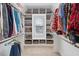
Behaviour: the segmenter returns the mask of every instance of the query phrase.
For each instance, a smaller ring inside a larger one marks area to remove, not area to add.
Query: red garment
[[[70,16],[70,19],[68,21],[68,31],[74,30],[75,32],[75,34],[79,34],[79,4],[72,4],[72,12]]]
[[[68,27],[67,25],[68,31],[72,31],[70,30],[74,29],[74,24],[76,16],[76,11],[75,13],[76,9],[76,4],[73,3],[72,5],[70,18],[68,21]]]
[[[55,14],[54,20],[52,26],[53,31],[57,31],[58,25],[58,18]]]
[[[68,21],[68,31],[72,30],[73,28],[74,30],[74,25],[76,14],[77,13],[73,13],[70,15],[70,19]]]
[[[55,11],[54,20],[52,22],[52,31],[56,31],[54,32],[58,31],[62,31],[61,20],[60,16],[58,14],[59,10],[57,8]]]
[[[77,13],[75,22],[74,26],[76,35],[77,34],[79,34],[79,13]]]
[[[59,13],[58,7],[55,11],[54,17],[54,21],[52,21],[52,31],[57,31],[58,25],[58,11]]]

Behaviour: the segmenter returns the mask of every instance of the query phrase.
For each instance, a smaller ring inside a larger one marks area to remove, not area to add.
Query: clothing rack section
[[[79,43],[73,44],[71,43],[73,42],[69,40],[62,35],[57,35],[64,40],[66,42],[74,46],[75,47],[79,48]]]
[[[11,40],[4,43],[0,45],[0,56],[21,56],[21,46],[20,42],[18,42],[13,39],[13,41],[11,38]],[[4,53],[3,54],[3,52],[4,52]]]
[[[53,32],[54,30],[57,34],[62,35],[64,36],[62,37],[65,37],[68,42],[71,42],[69,43],[77,46],[79,46],[79,24],[78,26],[79,22],[79,3],[63,3],[61,4],[60,4],[59,8],[56,9],[54,15],[55,13],[54,17],[54,21],[51,22],[52,26],[51,27]]]
[[[8,41],[12,41],[17,40],[17,38],[22,36],[24,34],[18,34],[20,35],[13,36],[4,40],[0,41],[0,44],[3,44],[7,42]]]
[[[25,19],[24,23],[25,21],[25,42],[24,40],[25,45],[28,45],[39,44],[37,45],[42,44],[53,44],[54,42],[53,43],[53,39],[50,29],[51,22],[51,18],[53,14],[53,13],[51,9],[52,8],[28,8],[26,11]],[[38,39],[40,40],[36,39],[32,39],[32,14],[46,14],[46,39]]]
[[[21,51],[22,47],[22,43],[23,41],[22,40],[24,39],[23,28],[23,18],[24,14],[16,7],[12,4],[10,3],[1,3],[0,6],[0,47],[1,47],[0,51],[0,55],[5,56],[7,55],[10,56],[8,55],[13,56],[21,56],[21,55],[22,49]],[[10,52],[7,52],[8,51]]]
[[[1,24],[0,22],[1,25],[0,26],[3,26],[1,27],[0,28],[1,32],[0,33],[0,39],[2,36],[2,40],[0,40],[0,43],[2,41],[3,42],[9,39],[10,38],[15,37],[22,33],[23,29],[22,31],[23,27],[23,17],[22,19],[23,14],[20,10],[11,4],[9,3],[4,3],[0,4],[0,15],[1,13],[0,18]],[[1,21],[1,19],[2,19],[2,20]],[[1,36],[1,34],[2,34],[2,35]]]
[[[6,3],[2,3],[1,6],[1,10],[0,8],[1,12],[1,18],[0,19],[1,23],[0,27],[1,25],[1,29],[0,42],[0,46],[4,47],[0,49],[0,54],[2,54],[1,51],[3,52],[4,49],[6,52],[5,51],[3,55],[7,54],[5,55],[16,56],[20,56],[22,51],[23,45],[22,47],[24,37],[23,30],[23,25],[24,27],[23,20],[24,22],[23,18],[24,20],[24,14],[23,13],[18,10],[20,9],[18,9],[14,6],[12,4]],[[10,48],[3,48],[5,47],[9,47],[7,46],[11,46],[11,50]],[[9,52],[7,52],[8,49]]]
[[[21,13],[24,15],[25,15],[25,8],[24,4],[18,3],[10,3],[11,7],[12,6],[16,9]]]
[[[21,56],[22,53],[22,49],[23,47],[22,47],[22,40],[21,40],[22,39],[22,36],[23,34],[20,34],[21,35],[14,36],[3,41],[0,41],[0,55],[2,55],[2,56]],[[19,39],[19,40],[18,40]],[[5,52],[4,51],[5,51]],[[4,53],[3,52],[4,52]]]

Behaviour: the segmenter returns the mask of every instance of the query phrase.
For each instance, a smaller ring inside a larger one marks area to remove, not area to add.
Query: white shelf
[[[27,14],[25,16],[29,15],[32,16],[31,12],[30,14],[25,13]]]
[[[24,46],[55,46],[52,44],[24,44]]]
[[[72,44],[72,40],[71,42],[68,38],[66,38],[62,35],[57,35],[60,37],[65,41],[70,44],[75,46],[74,47],[76,46],[78,49],[79,47],[79,43],[73,44]]]
[[[25,28],[31,28],[33,26],[25,26]]]
[[[25,34],[31,34],[32,36],[32,32],[25,32]]]
[[[54,14],[52,13],[46,13],[46,15],[48,15],[52,16]]]
[[[46,29],[50,29],[50,26],[46,26]]]
[[[46,19],[46,22],[51,22],[51,20],[50,19]]]
[[[47,40],[45,39],[31,39],[34,40]]]
[[[4,37],[2,41],[0,41],[1,44],[1,42],[5,42],[15,38],[24,34],[19,34],[14,36],[13,36],[5,39]]]
[[[29,19],[23,21],[27,22],[32,22],[32,20],[27,20]]]
[[[50,24],[51,22],[51,20],[46,20],[46,24]]]
[[[50,32],[46,32],[46,34],[48,33],[52,33]]]
[[[27,27],[33,27],[31,26],[24,26]]]
[[[45,40],[54,40],[52,39],[46,38],[48,39]]]
[[[71,44],[71,41],[67,38],[66,38],[62,35],[57,35],[60,37]]]
[[[59,42],[60,40],[58,47],[59,53],[63,56],[79,56],[79,52],[78,54],[79,51],[79,48],[77,47],[73,44],[69,43],[67,38],[60,36],[59,37]]]
[[[24,40],[33,40],[31,39],[25,38]]]

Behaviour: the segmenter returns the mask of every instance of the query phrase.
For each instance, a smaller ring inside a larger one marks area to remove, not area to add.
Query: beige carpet
[[[25,46],[23,52],[23,56],[59,56],[60,54],[56,52],[53,46]]]

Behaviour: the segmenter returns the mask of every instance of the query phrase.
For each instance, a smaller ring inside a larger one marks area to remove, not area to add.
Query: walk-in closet
[[[0,56],[79,56],[79,3],[0,3]]]

